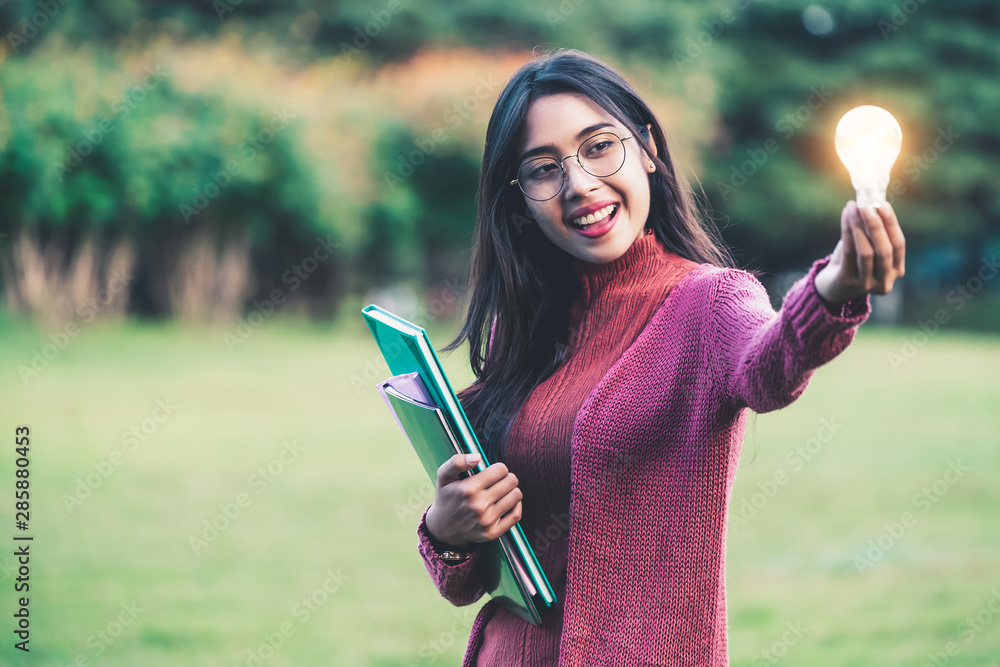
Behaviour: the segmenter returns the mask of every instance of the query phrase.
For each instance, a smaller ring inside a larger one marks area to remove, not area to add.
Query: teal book
[[[470,472],[475,475],[490,465],[424,330],[373,304],[364,308],[362,313],[393,375],[377,387],[432,482],[436,482],[438,467],[456,453],[478,453],[481,457],[480,463]],[[536,625],[540,623],[536,604],[553,605],[556,600],[552,589],[518,523],[500,538],[482,545],[478,563],[487,592],[521,618]]]

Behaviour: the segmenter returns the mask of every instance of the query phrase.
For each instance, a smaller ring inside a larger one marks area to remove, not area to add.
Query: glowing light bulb
[[[885,205],[891,169],[901,149],[902,133],[899,124],[889,112],[877,106],[863,105],[848,111],[838,123],[835,135],[836,152],[850,174],[852,183],[856,191],[856,202],[859,207]]]

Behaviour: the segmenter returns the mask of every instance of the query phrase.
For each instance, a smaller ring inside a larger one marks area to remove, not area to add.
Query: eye
[[[602,156],[608,152],[613,148],[614,144],[613,140],[606,138],[601,138],[588,146],[586,153],[587,157],[593,158]]]
[[[556,161],[546,160],[533,163],[530,163],[523,168],[527,175],[525,178],[529,180],[543,180],[551,177],[560,171]]]

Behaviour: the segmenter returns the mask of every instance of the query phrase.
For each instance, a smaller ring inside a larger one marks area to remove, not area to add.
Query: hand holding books
[[[372,303],[361,311],[393,375],[376,386],[430,478],[437,481],[435,503],[429,508],[423,524],[424,533],[440,544],[457,546],[479,550],[476,569],[487,592],[518,616],[533,624],[542,622],[537,610],[538,604],[550,607],[557,602],[554,591],[518,523],[521,516],[521,492],[517,487],[517,478],[501,463],[490,465],[424,330]],[[441,558],[447,562],[451,559],[435,544]],[[460,563],[463,555],[453,554]]]
[[[521,518],[521,504],[522,492],[517,488],[518,480],[503,463],[495,463],[480,473],[460,479],[462,473],[469,471],[479,463],[480,457],[476,454],[456,454],[438,468],[435,500],[426,515],[427,529],[435,539],[459,549],[467,547],[472,543],[487,542],[498,538],[512,528]]]

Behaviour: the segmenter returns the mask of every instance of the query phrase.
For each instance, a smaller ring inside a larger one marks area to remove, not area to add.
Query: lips
[[[609,207],[612,211],[609,215],[605,215],[597,221],[591,224],[582,227],[571,223],[569,226],[578,234],[593,239],[601,237],[608,233],[616,224],[619,216],[620,204],[614,204]],[[599,209],[594,215],[599,214],[603,209]]]
[[[591,225],[598,223],[612,215],[620,204],[619,202],[609,201],[602,201],[574,210],[568,217],[567,222],[577,228],[584,229]]]

